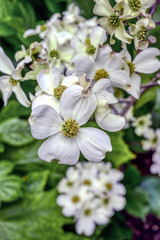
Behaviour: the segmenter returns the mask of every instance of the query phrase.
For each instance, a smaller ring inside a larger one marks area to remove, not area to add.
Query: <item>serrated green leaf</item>
[[[3,153],[5,149],[5,148],[4,144],[0,143],[0,153]]]
[[[156,95],[156,101],[154,109],[156,112],[160,114],[160,88],[157,88]]]
[[[2,201],[7,202],[12,201],[16,199],[20,196],[21,196],[22,192],[21,191],[21,179],[17,176],[11,175],[13,176],[0,176],[0,201]]]
[[[5,120],[9,118],[18,117],[25,116],[29,116],[31,112],[32,111],[28,108],[23,107],[17,100],[10,100],[7,105],[6,107],[2,108],[1,112],[0,113],[0,123]]]
[[[147,192],[139,188],[135,188],[133,191],[133,189],[127,193],[126,198],[126,205],[125,209],[129,212],[128,213],[135,217],[140,218],[143,220],[144,220],[146,216],[149,211],[149,198]]]
[[[135,159],[136,156],[129,150],[128,145],[124,142],[123,137],[123,133],[121,132],[117,132],[113,133],[108,133],[109,137],[110,135],[112,146],[112,152],[106,154],[106,156],[105,160],[111,161],[112,163],[115,167],[119,167],[120,165],[125,163],[131,160]]]
[[[63,216],[60,208],[56,205],[57,191],[55,190],[44,193],[40,193],[35,195],[27,195],[22,202],[18,202],[18,203],[6,208],[0,212],[0,229],[3,229],[0,232],[0,239],[7,240],[30,240],[34,238],[34,240],[43,240],[41,239],[50,240],[54,239],[59,240],[72,240],[70,239],[79,240],[87,240],[88,238],[80,236],[73,232],[65,232],[63,229],[63,225],[68,224],[72,224],[73,222],[72,218],[67,218]]]
[[[28,122],[28,121],[20,119],[14,118],[12,118],[5,121],[0,124],[0,141],[1,141],[10,145],[15,146],[22,146],[32,142],[34,140],[30,133],[30,128]]]
[[[143,106],[147,103],[151,101],[155,101],[156,95],[156,91],[157,87],[151,87],[153,88],[149,88],[146,92],[144,92],[136,103],[135,106],[135,110]]]
[[[31,172],[27,174],[24,178],[25,179],[25,183],[27,184],[28,191],[33,193],[34,194],[40,192],[42,192],[44,189],[47,183],[48,178],[49,174],[49,170],[44,170],[46,171]]]
[[[154,213],[156,215],[160,218],[160,178],[156,177],[149,177],[147,178],[142,182],[140,186],[143,190],[147,192],[149,196],[150,212]]]
[[[127,186],[130,190],[131,189],[135,187],[139,184],[140,184],[140,183],[142,179],[140,172],[137,168],[136,166],[132,165],[130,165],[126,170],[124,173],[124,177],[122,181],[122,182],[125,186],[127,189]]]
[[[13,163],[6,160],[2,160],[4,161],[0,161],[0,176],[6,175],[12,171],[14,167],[14,164]]]

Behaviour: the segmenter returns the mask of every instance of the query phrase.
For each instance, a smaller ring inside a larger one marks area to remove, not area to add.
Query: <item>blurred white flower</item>
[[[123,173],[119,171],[112,168],[110,163],[81,163],[79,162],[76,166],[68,169],[65,178],[61,180],[58,186],[58,190],[62,194],[58,196],[57,201],[58,205],[62,207],[62,211],[65,216],[74,216],[76,224],[76,232],[79,234],[83,234],[87,236],[91,236],[94,232],[96,225],[102,225],[107,224],[114,213],[114,211],[119,211],[123,209],[126,201],[124,196],[126,192],[125,187],[119,182],[123,177]],[[65,182],[70,182],[70,177],[69,173],[70,171],[72,176],[76,176],[75,187],[67,188],[67,192],[63,186]]]
[[[135,119],[135,120],[132,124],[133,127],[135,127],[135,133],[139,136],[144,136],[145,132],[147,132],[149,128],[152,124],[151,118],[151,114],[146,114],[148,115],[144,115]]]
[[[7,75],[5,75],[0,77],[0,90],[2,93],[4,104],[6,106],[9,99],[13,91],[17,99],[23,106],[28,107],[30,106],[30,102],[27,98],[22,88],[21,87],[20,82],[23,78],[21,74],[22,70],[22,68],[21,67],[17,68],[14,67],[11,61],[5,53],[1,47],[0,48],[0,72],[1,72]]]

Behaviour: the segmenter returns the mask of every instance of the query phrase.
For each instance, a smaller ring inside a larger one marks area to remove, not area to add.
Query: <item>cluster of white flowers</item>
[[[151,150],[155,152],[154,153],[152,157],[153,164],[152,164],[150,169],[151,173],[160,175],[160,129],[158,129],[154,130],[152,127],[152,118],[151,114],[147,114],[137,118],[133,120],[132,126],[135,127],[135,133],[139,136],[141,136],[145,138],[141,143],[144,150],[147,151]]]
[[[58,196],[57,200],[57,204],[62,207],[62,211],[65,216],[69,217],[74,216],[76,223],[76,232],[79,234],[84,234],[88,236],[93,235],[96,225],[96,224],[101,225],[107,224],[113,215],[115,211],[119,211],[123,209],[125,205],[125,198],[124,196],[126,192],[125,187],[119,182],[123,177],[123,173],[120,171],[112,168],[110,163],[104,163],[77,163],[75,167],[69,167],[66,173],[66,177],[61,180],[58,186],[58,191],[63,194]]]
[[[0,49],[0,71],[6,75],[0,77],[0,90],[3,96],[4,105],[6,105],[10,96],[14,92],[18,101],[23,105],[27,107],[31,106],[32,112],[29,120],[32,135],[37,139],[44,139],[48,138],[40,147],[38,153],[40,158],[49,162],[55,159],[64,164],[74,164],[79,160],[80,151],[90,161],[98,162],[104,159],[107,152],[112,150],[110,139],[104,131],[96,128],[80,127],[87,123],[94,113],[96,123],[101,129],[112,132],[118,131],[124,127],[126,119],[114,110],[118,100],[115,96],[115,88],[121,88],[129,94],[138,99],[140,95],[141,78],[138,73],[154,73],[160,68],[160,62],[157,57],[160,55],[160,51],[156,48],[149,48],[142,51],[132,60],[130,55],[125,45],[121,52],[117,53],[113,51],[110,45],[106,44],[107,36],[105,31],[102,27],[98,26],[96,16],[88,21],[80,15],[80,10],[76,5],[71,4],[67,11],[63,12],[62,16],[56,12],[45,24],[36,26],[36,29],[29,29],[24,34],[24,38],[36,34],[41,38],[41,42],[32,42],[28,50],[24,47],[14,55],[18,65],[15,68],[1,47]],[[21,86],[21,81],[36,80],[37,84],[34,95],[29,94],[30,100],[28,100]],[[102,11],[102,7],[110,9],[109,5],[103,6],[104,2],[108,4],[108,0],[102,1],[96,1],[95,12]],[[27,66],[29,70],[25,75],[21,72]]]
[[[106,31],[110,36],[110,43],[113,44],[116,42],[112,39],[114,35],[120,40],[126,43],[130,44],[133,38],[134,44],[136,49],[145,50],[148,46],[147,32],[149,28],[150,29],[155,28],[155,22],[151,19],[151,15],[146,13],[147,9],[151,7],[152,5],[156,3],[156,0],[116,0],[116,5],[112,8],[110,4],[109,0],[94,0],[96,4],[93,10],[95,14],[103,17],[98,20],[98,22]],[[127,21],[134,18],[139,17],[135,25],[134,23]],[[129,26],[127,30],[126,28],[127,24]]]

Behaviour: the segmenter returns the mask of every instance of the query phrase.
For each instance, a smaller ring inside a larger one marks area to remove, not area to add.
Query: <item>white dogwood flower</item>
[[[0,77],[0,91],[2,92],[4,104],[6,106],[9,99],[13,91],[17,99],[23,106],[28,107],[30,106],[30,102],[27,98],[25,94],[20,85],[20,80],[22,80],[23,79],[21,75],[22,68],[15,69],[11,61],[5,53],[1,47],[0,48],[0,72],[1,72],[7,75],[5,75]]]
[[[68,169],[67,172],[66,177],[59,182],[58,186],[58,190],[62,194],[58,196],[57,201],[58,205],[62,207],[62,211],[65,216],[74,216],[76,224],[75,226],[77,234],[83,234],[87,236],[91,236],[94,232],[97,225],[103,225],[108,223],[110,219],[114,214],[115,211],[119,211],[123,209],[125,205],[125,200],[124,196],[126,192],[125,187],[119,182],[123,177],[123,173],[115,169],[112,169],[111,164],[102,162],[100,163],[90,163],[92,162],[83,163],[79,162],[73,167]],[[67,192],[64,186],[64,182],[70,183],[70,179],[69,172],[72,176],[76,176],[76,180],[71,187],[67,187]]]
[[[104,132],[98,129],[94,128],[79,128],[87,122],[95,110],[96,103],[96,98],[94,94],[89,98],[82,98],[80,102],[75,95],[76,90],[79,95],[79,89],[83,90],[82,86],[75,86],[74,93],[74,99],[72,96],[68,96],[68,87],[63,94],[60,100],[60,114],[57,113],[54,108],[46,105],[42,105],[37,107],[33,109],[29,122],[31,127],[31,132],[33,136],[37,139],[43,139],[49,137],[41,146],[38,151],[38,154],[40,158],[46,161],[51,161],[56,158],[60,163],[72,165],[78,161],[79,157],[81,151],[85,158],[90,161],[94,161],[98,162],[104,159],[106,152],[111,151],[112,147],[108,135]]]
[[[132,36],[127,33],[124,26],[122,17],[119,15],[120,11],[115,11],[111,6],[108,0],[93,0],[96,2],[95,6],[93,10],[94,14],[95,14],[99,16],[103,16],[103,18],[98,19],[98,23],[103,27],[110,36],[110,44],[114,44],[115,42],[115,40],[113,40],[113,35],[115,35],[117,39],[121,40],[123,42],[127,43],[131,43],[132,39]]]
[[[135,127],[135,132],[138,136],[142,136],[146,133],[144,132],[147,132],[149,128],[152,124],[151,118],[151,114],[146,114],[148,115],[144,115],[135,119],[135,120],[132,124],[133,127]]]

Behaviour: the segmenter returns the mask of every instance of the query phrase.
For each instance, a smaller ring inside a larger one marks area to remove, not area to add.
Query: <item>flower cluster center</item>
[[[110,16],[108,22],[109,20],[109,25],[116,26],[118,26],[120,22],[120,21],[119,17],[115,14]]]
[[[101,70],[97,70],[94,77],[95,81],[97,81],[103,78],[108,78],[109,77],[109,73],[104,69],[99,69]]]
[[[73,196],[72,198],[72,202],[75,203],[79,202],[80,199],[79,196]]]
[[[127,62],[128,66],[130,70],[130,74],[133,74],[135,71],[135,66],[132,62],[128,61]]]
[[[58,99],[60,99],[62,94],[67,87],[63,85],[60,84],[57,88],[54,88],[54,96]]]
[[[129,7],[134,11],[139,11],[139,10],[141,7],[141,1],[139,0],[128,0],[129,2]]]
[[[10,81],[14,87],[15,86],[19,83],[17,82],[21,82],[19,80],[15,80],[14,77],[13,79],[11,75],[10,77]]]
[[[50,57],[53,58],[54,58],[54,57],[58,59],[59,57],[59,52],[56,50],[51,50],[50,53]]]
[[[145,27],[141,27],[141,28],[137,33],[137,37],[139,41],[144,41],[146,37],[147,33],[147,31]]]
[[[63,127],[62,130],[62,131],[64,135],[64,136],[68,137],[72,137],[73,139],[77,134],[78,136],[79,128],[79,123],[78,123],[74,120],[73,120],[70,118],[66,121],[65,122],[62,127]]]
[[[86,209],[84,212],[85,215],[87,216],[91,215],[92,212],[91,209]]]
[[[46,25],[44,24],[41,25],[41,30],[42,32],[46,30]]]
[[[90,38],[86,38],[85,42],[87,45],[87,47],[86,52],[90,55],[94,55],[94,54],[96,50],[96,48],[92,45],[91,44]]]

